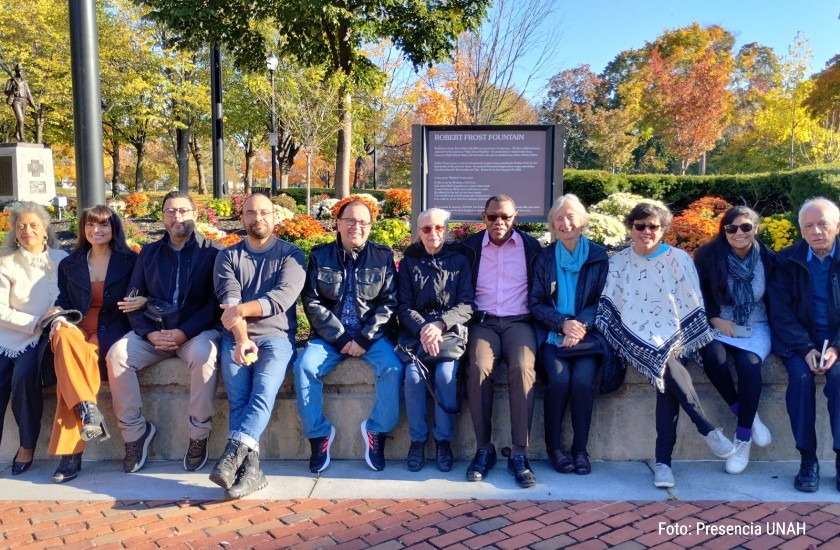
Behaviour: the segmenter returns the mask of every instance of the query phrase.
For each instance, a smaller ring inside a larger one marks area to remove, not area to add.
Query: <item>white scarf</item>
[[[696,269],[690,256],[682,250],[672,247],[654,257],[643,257],[634,252],[631,246],[610,258],[607,281],[598,306],[596,325],[619,355],[638,370],[660,391],[664,391],[664,370],[669,355],[687,356],[697,351],[713,339],[713,334],[708,324]]]

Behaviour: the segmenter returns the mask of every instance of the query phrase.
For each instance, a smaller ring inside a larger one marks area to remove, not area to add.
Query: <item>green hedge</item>
[[[291,187],[284,189],[278,189],[278,194],[284,193],[294,198],[298,205],[306,204],[306,188]],[[385,196],[385,191],[368,189],[357,190],[351,189],[351,194],[370,194],[375,197],[379,201],[384,200]],[[335,189],[329,188],[311,188],[311,197],[316,197],[326,193],[331,197],[335,197]],[[260,191],[268,191],[267,189],[259,188]]]
[[[589,170],[564,170],[564,193],[575,193],[586,205],[592,205],[615,192],[623,191],[661,200],[670,205],[674,211],[680,211],[693,201],[708,195],[719,196],[733,204],[750,206],[762,214],[795,210],[808,198],[822,196],[840,203],[840,165],[828,165],[820,167],[799,169],[795,171],[741,175],[693,176],[678,176],[663,174],[631,175]]]

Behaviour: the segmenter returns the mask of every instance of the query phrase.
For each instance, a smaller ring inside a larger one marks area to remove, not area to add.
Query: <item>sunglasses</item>
[[[652,224],[638,223],[634,223],[633,228],[637,231],[642,232],[648,229],[655,232],[660,229],[661,225]]]
[[[427,225],[429,226],[424,226],[420,228],[423,233],[429,235],[432,231],[433,230],[437,232],[437,233],[441,233],[445,230],[445,226],[441,225]]]
[[[739,228],[743,233],[749,233],[754,229],[754,225],[750,223],[743,223],[739,225],[729,224],[724,226],[724,229],[728,234],[732,235],[736,234]]]
[[[498,218],[505,222],[511,221],[515,215],[497,214],[489,214],[485,213],[484,215],[489,222],[495,222]]]

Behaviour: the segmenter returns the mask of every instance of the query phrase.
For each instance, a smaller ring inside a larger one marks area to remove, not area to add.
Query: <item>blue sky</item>
[[[558,72],[588,63],[594,73],[600,73],[609,61],[623,50],[636,49],[653,40],[665,30],[687,26],[696,21],[702,26],[718,24],[736,36],[735,52],[744,44],[756,42],[772,47],[778,56],[785,56],[798,30],[803,32],[813,53],[811,64],[812,73],[822,70],[829,59],[840,52],[840,0],[557,0],[558,7],[552,19],[546,22],[546,27],[556,46],[544,71],[545,77],[534,80],[529,95],[540,93],[549,77]]]

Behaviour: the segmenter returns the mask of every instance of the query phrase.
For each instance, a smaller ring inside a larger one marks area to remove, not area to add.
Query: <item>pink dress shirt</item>
[[[524,243],[519,235],[514,231],[511,237],[499,247],[490,241],[489,234],[485,232],[483,240],[476,287],[476,302],[477,308],[495,316],[507,316],[529,314],[527,290],[527,264]]]

